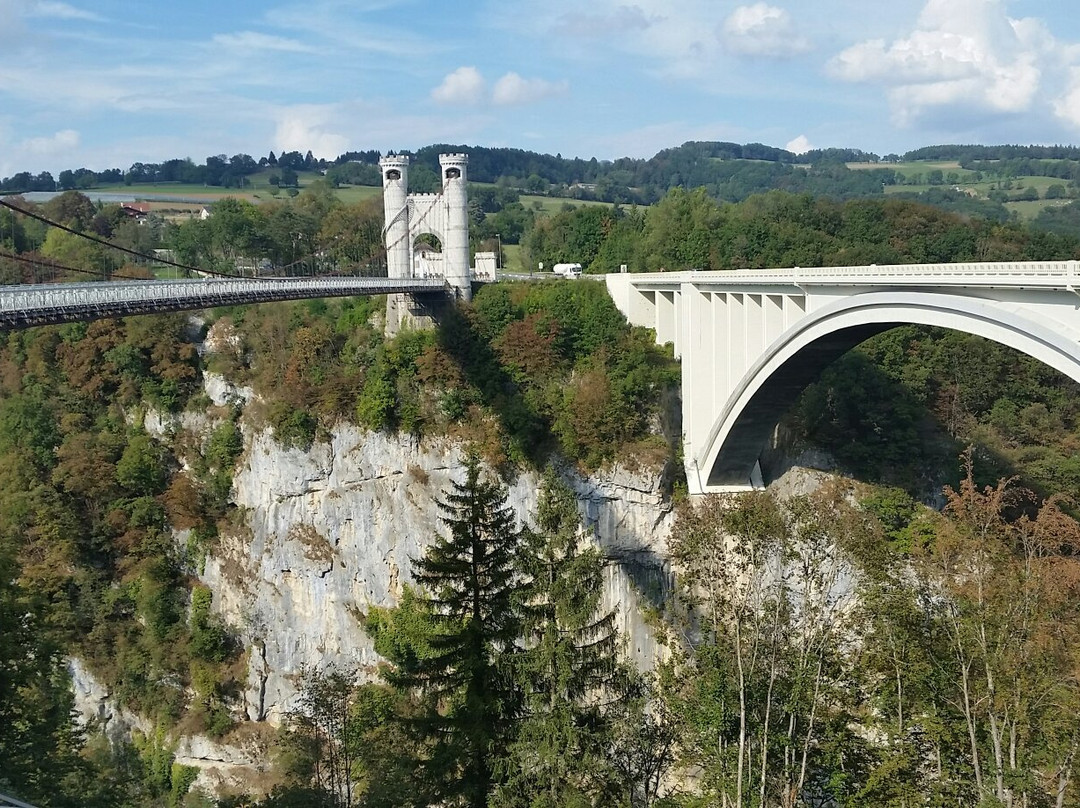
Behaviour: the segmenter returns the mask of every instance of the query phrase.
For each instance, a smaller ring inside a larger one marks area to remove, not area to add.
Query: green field
[[[274,198],[274,188],[269,181],[270,177],[279,172],[275,169],[264,169],[245,178],[244,188],[237,188],[168,182],[107,185],[99,186],[93,190],[136,196],[167,196],[211,202],[226,197],[233,197],[255,201],[266,201]],[[335,191],[344,201],[352,202],[378,195],[382,190],[376,187],[346,186]],[[298,172],[299,191],[323,177],[317,172]],[[289,198],[288,190],[283,188],[278,191],[277,198]]]
[[[527,271],[522,262],[522,251],[520,245],[512,244],[502,244],[503,270],[507,272],[520,273]]]
[[[334,191],[336,196],[346,204],[352,204],[369,199],[377,197],[382,193],[381,187],[371,186],[342,186]]]
[[[100,186],[93,190],[129,195],[139,198],[151,197],[212,203],[222,198],[231,197],[247,200],[258,204],[276,199],[290,199],[289,189],[277,189],[269,183],[270,176],[279,173],[278,169],[267,168],[245,177],[244,187],[236,188],[167,182],[155,183],[123,184]],[[612,207],[611,203],[522,194],[519,199],[525,207],[545,215],[551,215],[560,211],[566,206],[601,205]],[[352,204],[379,196],[382,191],[381,187],[345,185],[334,190],[335,195],[345,203]],[[317,172],[298,172],[299,192],[323,177]],[[493,183],[471,183],[480,186],[493,186]]]
[[[1057,178],[1041,176],[1018,176],[1005,179],[961,168],[957,161],[917,161],[896,164],[880,163],[849,163],[848,167],[855,170],[889,169],[906,178],[925,178],[930,171],[939,170],[943,173],[945,181],[934,185],[926,183],[885,186],[885,194],[921,193],[934,189],[956,189],[967,192],[984,199],[989,198],[991,193],[1000,191],[1010,196],[1033,189],[1039,194],[1039,200],[1017,200],[1004,202],[1005,207],[1016,214],[1023,220],[1031,220],[1047,207],[1068,203],[1069,199],[1045,199],[1047,191],[1053,184],[1068,187],[1068,181]],[[950,173],[954,175],[952,183],[948,181]]]
[[[921,162],[915,161],[902,163],[848,163],[847,168],[854,170],[873,170],[890,169],[907,178],[917,174],[923,174],[935,170],[941,170],[944,174],[955,173],[959,175],[961,182],[974,176],[975,172],[961,168],[958,161],[931,161]]]
[[[1066,199],[1058,199],[1056,200],[1022,201],[1008,202],[1004,203],[1008,210],[1017,214],[1021,220],[1026,221],[1033,219],[1043,210],[1049,207],[1060,206],[1069,203],[1074,200]]]
[[[575,207],[586,205],[600,205],[613,208],[613,203],[581,200],[564,198],[557,198],[535,195],[526,195],[522,194],[519,201],[528,209],[532,209],[547,215],[551,215],[564,209],[564,205]]]

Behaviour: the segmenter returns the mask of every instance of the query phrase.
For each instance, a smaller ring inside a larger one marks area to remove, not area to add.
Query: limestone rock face
[[[110,739],[128,738],[136,730],[145,734],[152,730],[152,723],[143,717],[119,707],[113,700],[107,688],[88,670],[80,659],[72,657],[68,661],[68,669],[74,693],[74,709],[84,725],[92,720],[96,722]]]
[[[244,704],[249,720],[277,724],[294,703],[296,678],[303,667],[332,663],[373,673],[379,661],[357,618],[371,606],[395,606],[404,584],[410,581],[411,562],[441,530],[436,497],[463,472],[461,448],[447,441],[415,439],[368,432],[348,424],[334,428],[329,440],[303,451],[281,447],[268,430],[249,435],[249,447],[234,477],[233,499],[244,515],[240,528],[223,534],[215,551],[206,561],[203,580],[214,592],[214,607],[239,633],[249,652],[249,675]],[[641,666],[649,667],[662,651],[641,615],[640,600],[660,602],[670,588],[665,545],[672,517],[657,478],[616,470],[590,478],[566,475],[578,496],[584,523],[592,530],[607,557],[605,606],[619,609],[621,627],[628,637],[628,651]],[[540,480],[524,473],[510,484],[509,502],[523,520],[535,509]]]
[[[436,500],[453,479],[464,479],[463,449],[450,441],[374,433],[343,423],[325,440],[303,451],[279,445],[269,429],[244,428],[245,448],[234,474],[232,500],[237,507],[232,529],[225,529],[199,575],[213,593],[213,607],[236,632],[247,653],[248,673],[241,706],[248,723],[229,733],[227,744],[197,735],[170,738],[177,763],[200,769],[194,787],[212,794],[260,789],[268,765],[270,732],[295,705],[297,678],[303,668],[334,664],[372,676],[380,660],[361,627],[360,618],[371,606],[395,606],[410,575],[412,562],[443,529]],[[585,478],[567,469],[562,474],[577,496],[583,524],[605,555],[604,609],[616,609],[628,656],[646,670],[666,653],[643,614],[663,603],[671,588],[666,541],[674,518],[659,475],[614,468]],[[156,731],[151,721],[123,710],[77,658],[69,661],[78,711],[85,720],[96,719],[114,740]],[[179,430],[204,440],[220,421],[215,413],[160,414],[150,410],[141,417],[147,432],[164,441]],[[523,522],[535,511],[541,479],[525,472],[509,483],[509,503]],[[203,386],[216,407],[250,402],[252,392],[206,372]]]
[[[258,732],[234,732],[228,744],[220,743],[201,735],[183,736],[169,740],[175,763],[199,769],[193,788],[209,793],[221,793],[228,790],[242,790],[259,781],[268,767],[268,747]],[[68,665],[75,696],[75,708],[83,723],[94,719],[112,741],[129,740],[135,732],[148,737],[156,730],[151,721],[117,706],[104,686],[86,668],[79,658],[69,658]]]

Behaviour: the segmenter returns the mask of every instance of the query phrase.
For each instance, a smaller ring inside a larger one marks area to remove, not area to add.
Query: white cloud
[[[431,98],[440,104],[475,105],[484,100],[487,91],[486,82],[476,67],[462,66],[445,77],[440,85],[431,91]]]
[[[432,99],[443,105],[472,106],[489,103],[499,106],[523,105],[566,93],[568,89],[567,81],[553,82],[538,78],[525,78],[514,72],[508,72],[498,79],[489,92],[487,79],[474,67],[463,66],[448,74],[439,86],[433,89],[430,94]]]
[[[524,78],[514,72],[509,72],[503,76],[495,83],[492,96],[493,103],[500,106],[518,105],[531,103],[551,97],[564,94],[568,91],[568,82],[550,82],[540,78],[528,79]]]
[[[232,34],[217,34],[212,37],[213,45],[233,50],[252,51],[258,50],[288,52],[313,52],[314,49],[296,40],[278,36],[249,31],[244,31]]]
[[[393,25],[380,24],[370,19],[370,14],[387,3],[364,3],[353,0],[302,0],[266,10],[264,18],[266,23],[279,29],[291,36],[308,35],[324,49],[338,52],[338,58],[355,58],[360,55],[373,55],[385,58],[409,59],[419,54],[432,54],[448,48],[447,40],[428,38],[417,34],[409,24],[410,16],[406,14],[398,15]]]
[[[724,22],[719,35],[731,51],[744,55],[786,57],[808,50],[810,46],[808,39],[798,33],[788,12],[784,9],[761,2],[750,5],[738,7]]]
[[[804,134],[800,135],[788,142],[783,148],[795,154],[803,154],[815,148]]]
[[[718,33],[727,13],[726,4],[710,0],[619,0],[549,0],[542,4],[513,0],[498,6],[491,16],[493,24],[515,36],[541,39],[540,50],[559,60],[570,60],[607,69],[618,53],[630,56],[623,69],[645,69],[666,77],[699,78],[712,75],[725,53]],[[589,39],[589,45],[582,45],[581,39]]]
[[[49,156],[76,148],[80,141],[79,133],[74,130],[68,129],[57,132],[53,136],[32,138],[23,141],[21,148],[30,155]]]
[[[340,123],[342,119],[338,105],[321,105],[307,104],[283,108],[278,111],[276,131],[274,137],[274,147],[280,151],[302,151],[311,150],[316,157],[331,159],[348,150],[350,142],[348,137],[330,129],[331,125]]]
[[[1061,120],[1080,130],[1080,68],[1072,68],[1068,85],[1064,94],[1054,102],[1054,113]]]
[[[744,0],[732,3],[713,0],[611,0],[548,0],[542,6],[511,0],[510,9],[500,6],[499,24],[524,36],[543,36],[543,48],[553,50],[553,55],[606,69],[614,58],[625,57],[625,69],[642,70],[664,79],[703,81],[710,91],[718,91],[717,71],[732,72],[734,58],[749,56],[788,57],[810,50],[810,38],[783,7],[785,0]],[[810,22],[817,23],[829,12],[816,9]],[[591,40],[587,48],[575,41],[587,37]]]
[[[4,156],[0,163],[0,175],[27,170],[37,173],[45,165],[53,165],[74,159],[81,140],[79,133],[70,129],[59,131],[51,135],[27,138],[20,141],[9,141],[6,136],[10,136],[10,128],[0,128],[0,152]]]
[[[1060,72],[1062,63],[1075,57],[1075,50],[1057,42],[1038,19],[1013,20],[1007,16],[1004,0],[928,0],[910,34],[890,42],[879,39],[866,41],[848,48],[829,61],[828,71],[836,78],[852,82],[876,83],[888,87],[894,118],[899,124],[910,124],[930,111],[1020,113],[1051,103],[1047,96],[1056,82],[1047,80],[1047,73]]]

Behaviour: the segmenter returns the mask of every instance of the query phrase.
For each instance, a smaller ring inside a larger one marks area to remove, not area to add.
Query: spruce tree
[[[546,475],[536,517],[537,531],[526,533],[526,547],[518,562],[528,582],[522,591],[525,649],[515,660],[515,674],[524,695],[523,713],[513,744],[500,766],[504,781],[493,801],[495,805],[546,808],[594,804],[594,798],[605,786],[595,780],[607,767],[600,763],[611,741],[607,710],[619,695],[618,639],[614,611],[602,612],[603,560],[598,548],[584,546],[576,499],[569,489],[550,469]]]
[[[414,661],[410,671],[400,671],[398,683],[423,691],[439,706],[421,722],[421,730],[435,741],[430,769],[442,766],[441,797],[446,804],[486,808],[493,783],[493,761],[504,752],[518,705],[509,663],[516,650],[520,624],[515,594],[520,582],[515,567],[522,536],[506,500],[506,489],[496,481],[484,480],[477,457],[467,459],[465,482],[453,484],[440,502],[441,520],[449,533],[432,543],[423,559],[414,562],[414,577],[427,591],[435,630],[430,638],[430,654]]]

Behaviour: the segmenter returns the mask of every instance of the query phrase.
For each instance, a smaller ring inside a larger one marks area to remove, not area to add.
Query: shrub
[[[310,413],[301,409],[294,408],[283,402],[276,402],[270,407],[269,420],[273,430],[275,440],[283,446],[305,450],[314,442],[318,425],[317,419]]]

